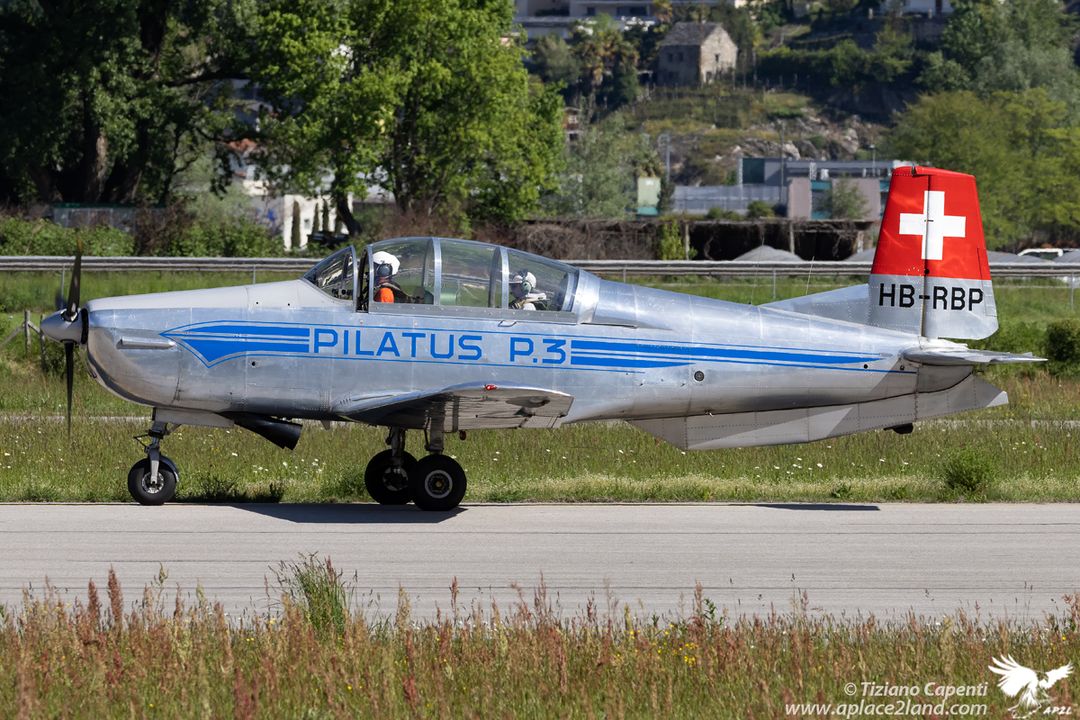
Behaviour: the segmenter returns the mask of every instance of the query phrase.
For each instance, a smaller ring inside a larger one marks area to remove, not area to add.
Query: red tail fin
[[[933,337],[968,338],[987,337],[998,328],[975,180],[971,175],[932,168],[905,167],[894,170],[870,280],[871,324]]]

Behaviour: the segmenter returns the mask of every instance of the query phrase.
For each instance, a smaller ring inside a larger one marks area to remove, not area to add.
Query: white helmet
[[[380,265],[389,265],[391,270],[390,274],[397,274],[400,267],[400,260],[394,255],[385,251],[377,251],[372,256],[373,267],[377,272]]]
[[[520,270],[511,277],[510,282],[511,285],[521,285],[524,293],[532,292],[536,287],[536,279],[534,275],[526,270]]]

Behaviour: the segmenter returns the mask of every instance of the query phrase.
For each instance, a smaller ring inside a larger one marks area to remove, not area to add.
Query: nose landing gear
[[[365,472],[365,485],[372,498],[380,504],[405,504],[411,499],[419,509],[437,511],[451,510],[459,505],[465,494],[467,486],[467,477],[462,467],[453,459],[443,454],[443,432],[439,430],[430,431],[426,448],[430,454],[418,461],[410,454],[405,451],[405,430],[401,428],[391,428],[387,441],[390,449],[377,454],[369,463]]]
[[[166,423],[155,421],[147,435],[135,438],[141,442],[145,436],[151,439],[143,445],[148,457],[135,463],[128,473],[128,491],[138,503],[145,505],[161,505],[171,500],[175,495],[179,478],[179,472],[174,462],[160,453],[160,442],[169,432]]]

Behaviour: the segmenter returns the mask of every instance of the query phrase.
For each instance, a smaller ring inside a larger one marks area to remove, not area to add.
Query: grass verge
[[[195,606],[167,602],[165,571],[129,606],[113,573],[104,595],[90,582],[86,597],[67,607],[52,589],[3,611],[0,633],[0,706],[20,717],[302,717],[306,718],[579,717],[814,717],[831,714],[793,706],[802,703],[840,704],[897,702],[905,697],[871,695],[873,686],[906,689],[907,700],[925,708],[915,716],[969,715],[1006,718],[1009,699],[996,689],[988,667],[993,657],[1007,655],[1032,668],[1059,667],[1080,654],[1080,600],[1068,597],[1062,613],[1026,626],[963,614],[932,620],[914,617],[884,625],[873,619],[820,617],[807,612],[808,597],[795,597],[791,611],[760,618],[729,620],[697,589],[689,615],[680,619],[638,618],[625,606],[602,610],[592,605],[570,618],[558,614],[543,588],[510,607],[460,607],[452,584],[447,611],[434,620],[415,620],[403,593],[393,619],[370,620],[338,603],[339,612],[329,624],[284,588],[280,613],[232,619],[199,595]],[[317,572],[345,598],[349,591],[328,562],[311,557],[287,573]],[[1056,683],[1049,693],[1055,705],[1068,706],[1080,691],[1080,674]],[[973,689],[974,695],[943,697],[947,687]]]
[[[447,449],[469,472],[468,501],[859,501],[1080,501],[1080,451],[1072,436],[1080,431],[1075,421],[1033,421],[992,411],[963,419],[921,423],[911,435],[873,432],[810,444],[686,453],[625,424],[587,424],[553,430],[471,432],[466,442],[448,441]],[[368,499],[361,476],[368,459],[385,447],[383,430],[355,425],[335,425],[329,430],[309,424],[295,452],[285,451],[246,431],[183,427],[165,440],[164,449],[180,468],[179,501],[347,502]],[[70,443],[61,420],[0,420],[0,501],[127,501],[126,473],[143,452],[130,438],[146,430],[146,421],[76,419]],[[956,448],[991,460],[999,472],[975,485],[955,482]]]

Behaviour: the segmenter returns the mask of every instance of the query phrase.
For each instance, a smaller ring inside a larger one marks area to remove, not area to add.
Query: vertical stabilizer
[[[934,168],[905,167],[894,170],[869,283],[870,325],[933,337],[968,339],[984,338],[994,333],[998,325],[974,176]]]

